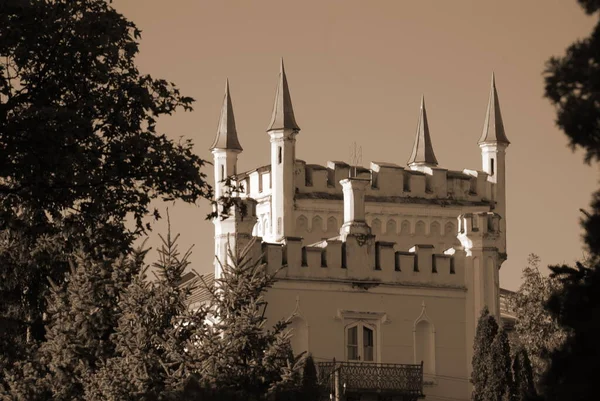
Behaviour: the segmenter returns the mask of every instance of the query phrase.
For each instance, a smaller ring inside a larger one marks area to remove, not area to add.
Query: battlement
[[[372,162],[369,169],[362,167],[351,167],[348,163],[337,161],[329,161],[326,166],[315,164],[308,164],[301,160],[296,160],[295,179],[297,199],[342,199],[342,187],[339,180],[350,177],[351,168],[354,177],[371,180],[366,192],[367,202],[398,202],[401,197],[406,201],[424,199],[486,203],[493,201],[493,183],[488,180],[488,174],[482,171],[466,169],[462,171],[455,171],[436,167],[420,166],[405,168],[393,163],[379,162]],[[257,199],[271,195],[271,166],[267,165],[236,175],[237,182],[244,185],[243,195]]]
[[[502,233],[500,227],[501,216],[493,212],[482,212],[478,213],[467,213],[463,214],[458,217],[458,234],[457,236],[469,257],[473,249],[478,248],[489,248],[489,244],[497,243],[502,237]]]
[[[434,253],[434,245],[418,244],[407,251],[396,250],[393,242],[376,241],[373,235],[361,236],[348,235],[345,242],[336,237],[311,244],[304,244],[301,237],[288,237],[280,244],[257,241],[253,253],[257,257],[261,256],[270,273],[278,272],[277,278],[360,282],[381,284],[424,286],[461,287],[465,286],[465,277],[464,262],[465,252],[459,249],[451,249],[451,253]]]

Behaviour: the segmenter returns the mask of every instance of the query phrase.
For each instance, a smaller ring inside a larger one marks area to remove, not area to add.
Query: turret
[[[214,165],[215,189],[215,199],[218,199],[225,194],[226,189],[223,180],[237,173],[237,159],[239,154],[243,150],[238,139],[228,80],[227,79],[226,84],[225,94],[221,111],[216,137],[210,149],[213,155]]]
[[[371,229],[367,224],[365,218],[365,196],[366,188],[370,183],[370,179],[352,178],[348,178],[340,181],[343,189],[344,211],[344,221],[339,233],[344,241],[347,235],[367,235],[371,234]]]
[[[482,159],[482,168],[488,175],[488,180],[494,184],[492,194],[495,204],[494,211],[502,217],[500,228],[501,236],[501,242],[499,248],[500,252],[506,254],[506,191],[505,152],[510,143],[506,136],[503,123],[495,81],[494,73],[492,77],[491,87],[487,110],[482,134],[478,142],[481,149]]]
[[[375,267],[375,247],[374,240],[375,236],[371,232],[371,228],[367,223],[365,217],[365,196],[366,188],[371,183],[369,179],[352,177],[339,181],[343,189],[344,211],[344,222],[340,229],[340,239],[344,242],[343,253],[343,265],[349,270],[349,274],[353,274],[353,271],[370,270]]]
[[[237,173],[237,158],[242,149],[238,139],[231,99],[228,79],[226,83],[225,94],[221,111],[216,137],[210,149],[213,155],[215,184],[215,200],[227,195],[224,180]],[[224,220],[219,217],[212,220],[215,227],[215,276],[220,278],[221,264],[227,263],[227,253],[228,243],[235,251],[238,242],[236,238],[238,228],[242,228],[251,223],[250,234],[253,226],[252,219],[256,220],[255,213],[255,207],[252,200],[248,200],[249,215],[241,226],[241,212],[236,206],[230,210],[230,216]],[[220,215],[220,208],[216,210]]]
[[[295,154],[295,138],[300,129],[295,119],[283,61],[281,59],[279,78],[271,121],[267,130],[270,137],[271,149],[271,217],[270,232],[265,235],[270,242],[281,242],[285,236],[293,236],[294,232],[293,210],[295,190],[296,186],[294,180]]]
[[[478,319],[484,306],[487,306],[491,314],[500,320],[499,279],[499,267],[503,260],[499,250],[504,235],[499,230],[501,218],[497,213],[489,212],[480,212],[478,213],[466,213],[458,216],[458,233],[457,237],[460,241],[465,253],[464,263],[465,285],[468,290],[466,301],[466,328],[467,344],[473,344]],[[467,347],[468,369],[471,373],[472,347]]]
[[[214,220],[215,228],[215,259],[214,263],[215,269],[215,278],[220,279],[223,265],[232,263],[229,251],[236,257],[252,239],[252,231],[257,221],[256,210],[256,206],[257,202],[251,198],[238,199],[235,206],[230,209],[227,218],[222,220],[218,218]]]
[[[410,157],[407,163],[410,168],[414,170],[420,170],[423,166],[430,167],[436,167],[438,163],[434,153],[428,125],[427,116],[424,100],[424,96],[422,96],[421,101],[420,112],[413,149]]]

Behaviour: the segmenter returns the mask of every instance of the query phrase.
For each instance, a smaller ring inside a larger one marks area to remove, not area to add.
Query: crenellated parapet
[[[463,201],[464,202],[492,204],[494,183],[488,181],[488,174],[482,171],[467,169],[459,171],[424,166],[416,170],[405,168],[393,163],[371,162],[369,169],[362,167],[357,168],[357,177],[367,179],[371,182],[366,191],[367,202],[398,202],[417,203],[421,200],[444,200],[450,203]],[[344,162],[329,161],[326,166],[315,164],[307,164],[303,161],[296,159],[295,178],[297,199],[312,199],[341,200],[343,196],[339,181],[349,176],[350,166]],[[271,180],[270,165],[236,175],[237,181],[245,187],[242,195],[259,199],[271,195]]]
[[[378,241],[371,235],[349,235],[344,242],[338,236],[312,244],[306,244],[300,237],[289,237],[282,243],[257,242],[254,254],[261,255],[270,273],[278,272],[278,278],[287,279],[365,282],[392,285],[398,285],[454,287],[465,287],[464,268],[465,253],[459,249],[444,253],[435,253],[433,245],[417,244],[408,251],[398,251],[395,243]]]
[[[458,237],[469,257],[474,249],[488,249],[493,248],[500,249],[502,237],[500,226],[501,216],[493,212],[482,212],[478,213],[467,213],[463,214],[458,217]]]

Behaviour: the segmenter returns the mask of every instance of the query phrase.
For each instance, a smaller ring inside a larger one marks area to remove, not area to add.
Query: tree
[[[0,328],[0,370],[26,355],[26,349],[44,338],[44,315],[49,288],[46,277],[52,278],[59,286],[69,270],[68,255],[78,248],[97,261],[126,253],[135,239],[149,229],[150,203],[156,199],[171,200],[178,199],[188,202],[212,198],[212,191],[201,170],[205,162],[192,153],[192,143],[188,140],[174,142],[156,128],[158,117],[171,114],[178,109],[191,110],[192,99],[181,94],[174,84],[141,73],[135,64],[140,36],[140,30],[111,6],[109,0],[3,0],[0,4],[0,157],[0,277]],[[154,209],[153,218],[160,218],[159,213]]]
[[[85,399],[104,400],[137,400],[182,399],[186,382],[193,373],[189,368],[193,365],[186,350],[195,331],[196,324],[204,325],[204,310],[188,311],[187,300],[193,288],[194,282],[184,285],[180,285],[184,271],[189,264],[190,250],[180,257],[176,243],[179,236],[171,237],[170,229],[165,239],[161,235],[162,245],[158,250],[159,260],[153,264],[158,276],[156,281],[148,281],[146,275],[147,268],[140,271],[125,291],[119,303],[120,311],[117,327],[111,337],[111,341],[115,346],[115,353],[87,378],[85,389]]]
[[[482,311],[479,318],[474,341],[474,353],[472,363],[472,372],[471,381],[473,385],[472,401],[484,401],[492,400],[494,395],[490,388],[491,376],[493,372],[490,365],[490,356],[492,352],[492,345],[499,329],[496,319],[490,314],[486,305]]]
[[[547,367],[549,353],[563,343],[566,337],[566,330],[559,326],[557,321],[544,307],[551,295],[562,288],[561,283],[558,277],[544,276],[539,269],[540,259],[537,255],[531,254],[528,260],[528,265],[523,269],[522,282],[518,290],[509,300],[510,307],[514,310],[516,317],[515,329],[518,336],[518,341],[525,349],[527,354],[531,356],[534,375],[536,383]]]
[[[30,353],[30,360],[19,362],[8,381],[12,398],[27,400],[42,400],[50,398],[54,400],[84,400],[84,382],[86,377],[114,354],[115,348],[110,338],[113,334],[116,326],[120,308],[119,303],[132,278],[140,270],[145,252],[137,251],[129,258],[122,257],[116,260],[94,261],[80,251],[71,265],[71,270],[63,285],[53,284],[48,307],[48,329],[45,341]]]
[[[533,397],[536,397],[536,393],[534,383],[532,366],[527,352],[525,348],[521,346],[516,351],[514,357],[512,368],[513,369],[514,381],[515,401],[525,401]]]
[[[315,401],[319,399],[320,394],[320,390],[318,382],[317,372],[315,364],[312,355],[308,355],[305,361],[302,376],[302,383],[301,388],[302,400],[309,401]]]
[[[563,344],[551,353],[549,367],[540,380],[540,392],[545,400],[592,400],[597,398],[596,377],[600,367],[597,356],[600,352],[600,345],[597,340],[600,335],[600,192],[596,192],[593,199],[591,212],[585,212],[582,224],[585,231],[584,239],[589,255],[589,261],[575,263],[575,267],[563,265],[550,267],[554,276],[560,277],[562,289],[553,294],[547,304],[548,310],[569,333]],[[585,158],[586,163],[600,160],[600,82],[597,77],[600,71],[600,23],[598,23],[589,37],[571,44],[562,58],[554,57],[549,60],[545,71],[546,97],[557,107],[557,124],[566,134],[573,148],[580,147],[586,151]],[[600,9],[600,0],[578,0],[588,15],[597,14]]]
[[[488,400],[505,401],[512,401],[514,397],[514,386],[513,373],[511,367],[511,355],[509,341],[506,333],[503,328],[500,328],[497,333],[491,345],[490,349],[488,365],[489,369],[489,374],[487,384],[489,388],[489,392],[492,397]]]
[[[206,288],[211,293],[212,299],[209,309],[213,324],[209,328],[206,336],[194,350],[200,354],[196,359],[202,362],[199,368],[200,375],[208,381],[211,386],[224,390],[243,395],[246,399],[259,401],[299,385],[303,358],[294,358],[289,340],[291,332],[286,329],[288,323],[284,321],[277,321],[270,330],[265,327],[266,321],[265,313],[267,304],[264,298],[265,291],[275,283],[275,274],[267,273],[262,258],[253,254],[256,239],[253,239],[237,256],[230,248],[228,252],[231,263],[222,264],[222,276]]]

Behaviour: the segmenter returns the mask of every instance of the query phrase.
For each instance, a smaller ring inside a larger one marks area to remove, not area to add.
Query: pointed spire
[[[487,110],[483,131],[478,143],[501,143],[510,144],[505,134],[500,108],[498,96],[495,83],[495,76],[492,72],[492,77],[491,88]]]
[[[415,140],[413,147],[412,153],[408,161],[407,165],[422,165],[437,166],[438,163],[434,153],[430,136],[424,100],[424,95],[421,99],[420,113]]]
[[[216,137],[210,149],[210,150],[219,149],[236,150],[241,151],[243,150],[238,140],[236,127],[229,87],[229,82],[227,78],[226,83],[226,88]]]
[[[280,129],[287,129],[300,130],[300,129],[295,120],[291,99],[286,76],[283,62],[283,58],[281,58],[279,79],[271,121],[267,130],[268,131]]]

